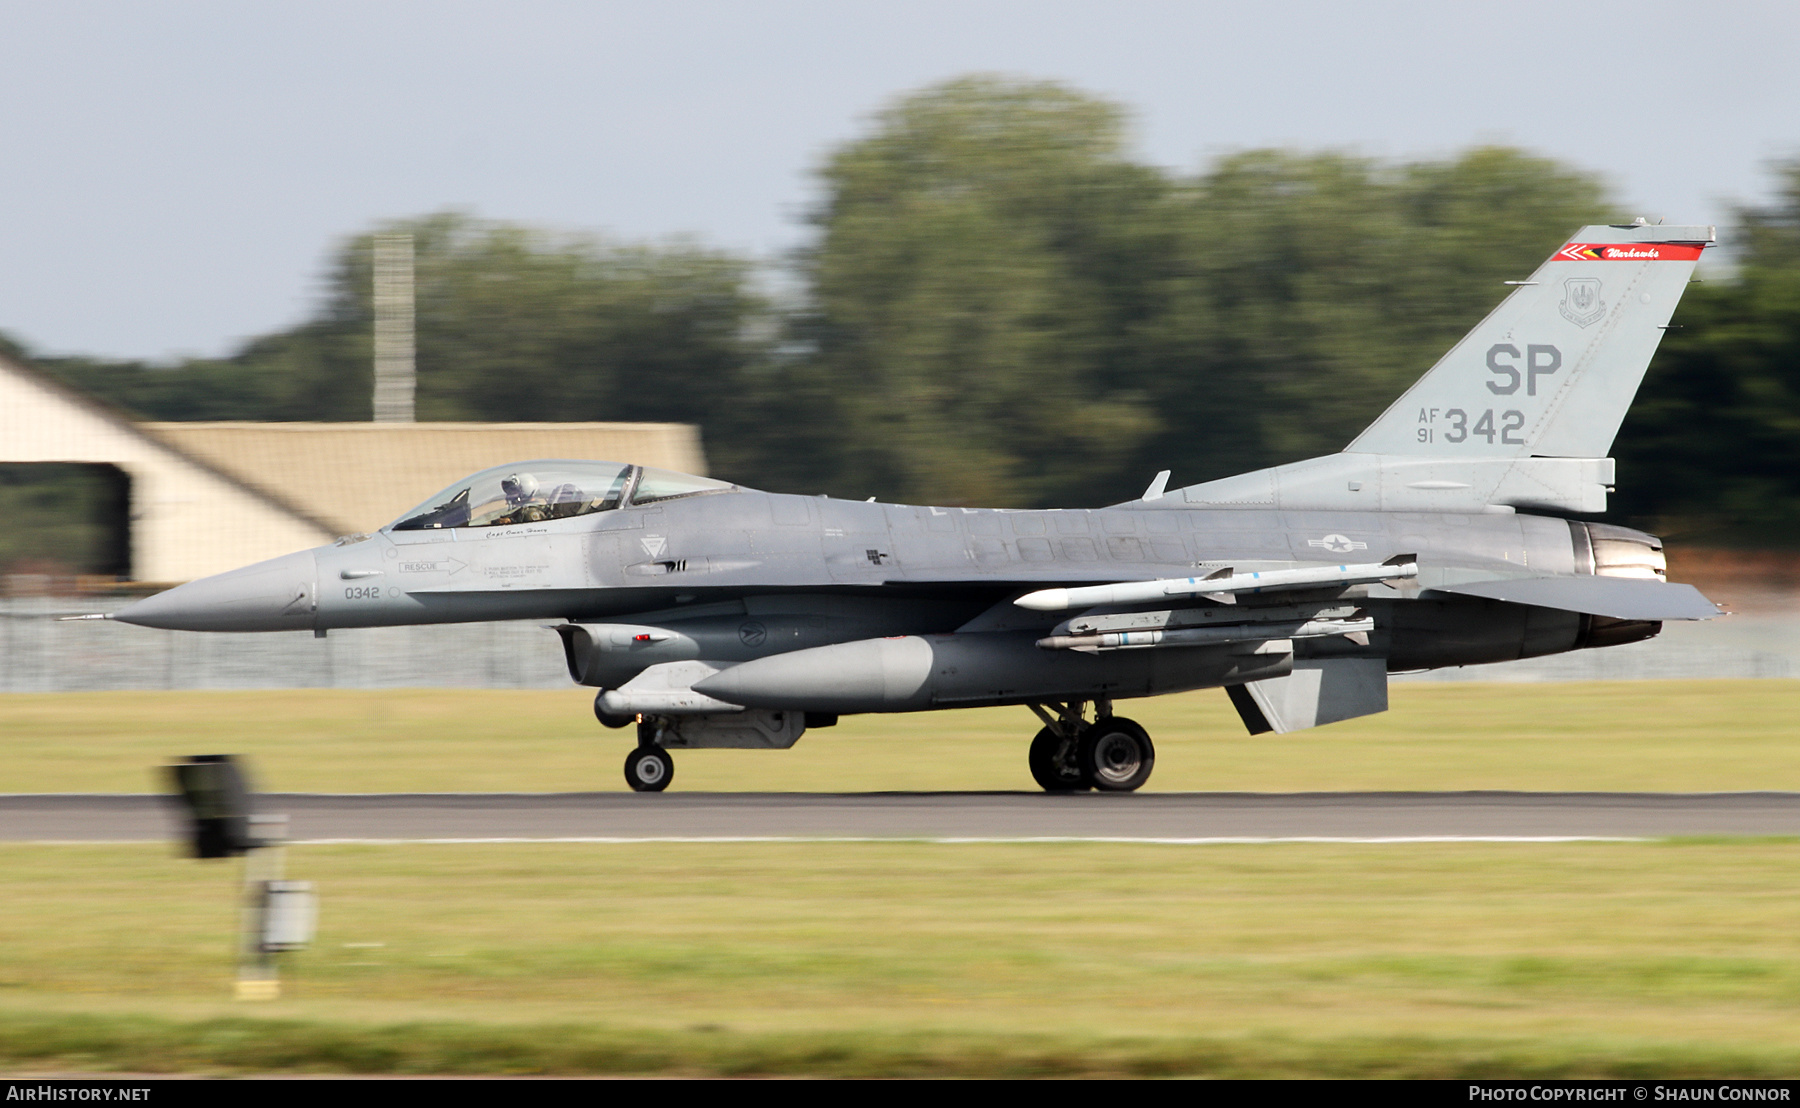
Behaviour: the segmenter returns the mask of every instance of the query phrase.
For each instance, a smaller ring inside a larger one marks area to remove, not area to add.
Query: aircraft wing
[[[1704,620],[1721,615],[1720,610],[1691,585],[1641,578],[1598,576],[1572,576],[1505,579],[1433,586],[1436,591],[1629,620]]]

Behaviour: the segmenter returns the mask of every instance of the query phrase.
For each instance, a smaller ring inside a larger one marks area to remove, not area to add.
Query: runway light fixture
[[[195,858],[209,859],[244,856],[243,903],[236,996],[244,1000],[276,999],[281,992],[275,954],[303,949],[313,938],[318,904],[311,883],[284,879],[287,816],[251,813],[251,788],[238,759],[230,755],[198,755],[166,768],[187,817],[189,846]]]

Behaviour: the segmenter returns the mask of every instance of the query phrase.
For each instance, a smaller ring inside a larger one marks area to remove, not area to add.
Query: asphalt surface
[[[804,838],[989,839],[999,840],[1075,838],[1156,840],[1665,837],[1703,835],[1800,835],[1800,792],[1688,794],[1466,792],[1462,793],[1145,794],[935,793],[817,794],[672,792],[663,794],[597,793],[529,794],[261,794],[257,811],[287,814],[289,840],[597,839],[606,840]],[[139,841],[181,836],[182,817],[170,799],[153,795],[0,794],[0,841]]]

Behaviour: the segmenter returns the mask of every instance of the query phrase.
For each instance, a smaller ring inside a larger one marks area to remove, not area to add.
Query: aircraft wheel
[[[636,715],[617,715],[606,711],[602,708],[601,699],[605,694],[605,690],[601,690],[596,696],[594,704],[594,712],[597,719],[603,726],[612,729],[622,728],[636,721]]]
[[[1047,792],[1085,791],[1089,786],[1082,774],[1076,759],[1076,750],[1069,750],[1060,761],[1057,756],[1064,746],[1064,740],[1047,726],[1034,737],[1029,750],[1028,761],[1033,779]]]
[[[1085,730],[1081,738],[1077,761],[1085,778],[1094,788],[1104,791],[1127,792],[1136,790],[1148,780],[1154,767],[1155,753],[1150,737],[1140,725],[1122,717],[1107,717],[1096,722]]]
[[[663,748],[653,745],[638,746],[628,755],[624,767],[624,776],[629,786],[636,792],[661,792],[667,787],[673,775],[673,760]]]

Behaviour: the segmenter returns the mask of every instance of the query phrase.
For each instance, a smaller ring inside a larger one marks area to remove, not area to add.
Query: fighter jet
[[[1650,639],[1666,620],[1709,619],[1719,611],[1691,586],[1668,583],[1662,541],[1640,531],[1572,518],[1604,511],[1615,474],[1608,450],[1713,228],[1638,224],[1583,227],[1341,453],[1170,490],[1165,470],[1137,498],[1100,509],[1007,510],[903,505],[762,492],[718,480],[610,461],[531,460],[484,470],[433,495],[382,529],[186,584],[129,605],[112,618],[149,627],[203,631],[295,631],[494,620],[554,620],[571,680],[595,688],[600,723],[638,729],[624,777],[639,792],[667,787],[675,748],[785,748],[845,715],[1007,705],[1027,707],[1042,725],[1028,744],[1027,766],[1043,790],[1133,791],[1150,778],[1156,755],[1150,734],[1114,709],[1129,698],[1222,687],[1251,733],[1285,733],[1385,711],[1389,673],[1514,660]]]

